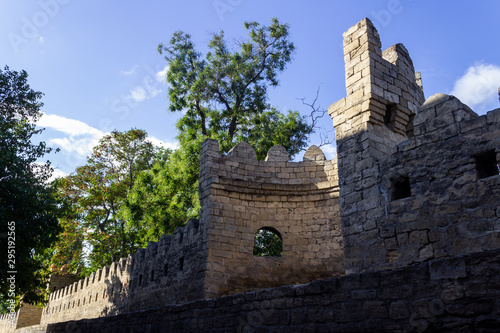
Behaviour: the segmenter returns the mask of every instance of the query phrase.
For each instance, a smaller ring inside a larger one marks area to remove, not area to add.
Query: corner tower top
[[[392,137],[396,142],[412,136],[412,118],[420,105],[424,102],[424,98],[420,73],[415,73],[412,61],[406,48],[401,44],[394,45],[382,52],[380,37],[372,22],[367,17],[347,30],[343,35],[346,88],[347,97],[331,105],[329,109],[329,113],[333,120],[336,131],[337,140],[341,139],[346,136],[370,129],[371,125],[383,129],[381,133],[385,136]]]

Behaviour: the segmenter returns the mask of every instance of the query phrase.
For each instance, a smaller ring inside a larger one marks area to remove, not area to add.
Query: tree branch
[[[308,130],[303,132],[293,143],[293,148],[292,152],[297,150],[297,144],[307,135],[312,133],[320,119],[324,117],[327,112],[327,109],[324,109],[320,106],[316,106],[317,101],[319,96],[320,87],[319,86],[316,92],[316,95],[312,103],[305,102],[305,98],[297,98],[302,101],[302,104],[307,106],[311,109],[309,117],[311,124]],[[319,132],[320,142],[318,147],[320,147],[333,143],[334,139],[330,139],[327,132]],[[304,151],[307,149],[302,148],[298,151]]]

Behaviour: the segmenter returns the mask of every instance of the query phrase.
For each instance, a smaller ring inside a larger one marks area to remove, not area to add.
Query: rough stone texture
[[[17,331],[19,333],[21,328],[28,327],[39,324],[41,320],[43,309],[29,304],[21,303],[21,309],[16,312],[14,320],[9,320],[10,316],[6,314],[0,316],[0,331],[5,333]],[[67,275],[61,275],[55,274],[50,277],[48,285],[48,290],[53,293],[79,280],[77,276],[69,274]]]
[[[33,325],[39,324],[41,319],[43,309],[29,304],[23,304],[23,308],[22,306],[23,311],[19,311],[19,315],[18,315],[16,328],[21,328]]]
[[[176,229],[172,236],[164,235],[158,243],[152,242],[132,256],[122,259],[84,279],[75,281],[75,276],[53,276],[49,288],[53,291],[40,321],[31,323],[45,325],[57,322],[114,315],[126,312],[149,309],[167,304],[182,304],[193,300],[215,297],[281,285],[305,283],[316,279],[342,275],[344,271],[338,200],[336,160],[327,161],[319,147],[313,146],[307,151],[303,162],[289,162],[286,150],[279,145],[270,149],[266,161],[256,161],[254,149],[246,143],[240,143],[225,156],[220,155],[217,141],[208,140],[203,143],[201,151],[200,180],[201,221],[190,220],[185,227]],[[272,227],[280,233],[283,239],[283,252],[281,257],[259,257],[253,255],[255,233],[262,227]]]
[[[415,72],[407,50],[401,43],[382,51],[378,33],[369,19],[364,19],[344,33],[344,46],[347,96],[329,107],[336,133],[338,160],[328,161],[318,147],[312,146],[304,155],[303,162],[289,162],[286,150],[280,146],[271,147],[265,162],[256,160],[254,148],[241,142],[226,155],[220,154],[217,141],[206,139],[201,149],[199,190],[201,217],[135,254],[100,270],[90,277],[55,291],[43,312],[41,325],[22,328],[18,332],[233,332],[369,332],[376,331],[399,332],[494,332],[500,327],[500,175],[500,108],[480,117],[453,96],[437,94],[424,101],[421,76]],[[282,257],[253,257],[254,235],[262,227],[277,229],[283,240]],[[0,318],[0,327],[5,328],[5,318]]]
[[[57,274],[55,274],[50,277],[48,285],[48,290],[52,293],[56,291],[64,288],[80,280],[80,279],[77,275],[67,274],[63,275]]]
[[[166,304],[182,303],[196,299],[204,298],[204,269],[206,261],[206,237],[197,220],[190,220],[185,227],[176,229],[172,236],[164,235],[158,243],[150,242],[146,249],[140,249],[136,254],[95,272],[91,276],[76,282],[51,294],[48,305],[43,311],[41,324],[85,318],[92,318],[136,310],[142,310]]]
[[[78,332],[82,333],[145,332],[438,332],[497,332],[500,325],[500,249],[447,259],[435,260],[398,269],[356,274],[316,281],[302,285],[293,285],[228,296],[216,299],[195,301],[187,304],[166,306],[109,317],[53,324],[43,327],[48,332]],[[441,276],[441,272],[455,266],[459,261],[466,275],[450,276]],[[39,331],[23,331],[34,333]]]
[[[336,160],[327,161],[322,151],[314,145],[305,153],[303,162],[288,162],[287,150],[280,146],[272,147],[265,161],[255,160],[255,151],[246,143],[240,143],[225,156],[220,154],[218,141],[208,140],[202,144],[200,175],[200,196],[202,221],[208,221],[208,248],[207,271],[205,285],[205,297],[215,297],[274,286],[303,283],[318,279],[344,274],[343,258],[338,201],[338,188]],[[283,252],[281,257],[262,257],[253,255],[254,237],[257,231],[264,227],[273,228],[281,234],[283,241]]]
[[[415,76],[413,66],[407,50],[400,43],[380,53],[379,35],[369,20],[365,19],[344,33],[347,97],[329,107],[336,131],[339,169],[340,201],[346,272],[350,273],[399,267],[427,260],[499,248],[500,242],[500,214],[499,209],[500,179],[497,167],[500,149],[500,111],[496,110],[480,117],[454,97],[441,94],[433,95],[424,104],[420,76]],[[497,169],[490,177],[480,179],[477,156],[490,152],[493,157],[493,170]],[[360,73],[359,80],[350,79]]]

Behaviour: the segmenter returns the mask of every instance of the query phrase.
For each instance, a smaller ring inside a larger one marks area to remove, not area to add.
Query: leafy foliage
[[[126,139],[123,133],[114,133],[112,138],[107,138],[97,147],[85,166],[78,168],[75,173],[58,183],[59,192],[68,206],[60,220],[64,230],[66,244],[60,244],[53,257],[53,264],[63,272],[86,271],[85,262],[89,262],[91,271],[159,238],[165,233],[170,233],[189,219],[199,217],[198,180],[201,142],[207,138],[217,139],[220,143],[222,152],[228,152],[237,142],[246,141],[255,147],[258,159],[264,159],[269,149],[276,144],[284,145],[291,158],[305,146],[313,127],[296,111],[290,111],[284,115],[268,104],[267,97],[267,87],[278,85],[277,75],[284,70],[295,47],[289,40],[289,28],[274,19],[269,27],[253,22],[245,23],[250,39],[237,45],[238,50],[233,51],[225,41],[223,32],[214,35],[208,46],[209,51],[204,58],[196,49],[188,34],[179,31],[174,34],[168,46],[159,45],[159,53],[164,54],[169,66],[167,81],[169,85],[170,111],[184,113],[177,124],[180,148],[174,151],[163,151],[153,156],[150,149],[146,149],[143,162],[124,157],[143,155],[138,145],[144,139],[132,140]],[[84,249],[89,244],[92,249],[89,258],[85,258]]]
[[[271,228],[262,228],[257,231],[255,236],[254,241],[253,255],[258,256],[271,256],[278,257],[282,256],[283,246],[283,242],[280,234],[275,230]]]
[[[305,120],[305,117],[300,115],[298,111],[290,111],[286,114],[279,113],[276,109],[272,108],[265,111],[261,114],[251,119],[250,126],[241,129],[238,134],[237,138],[237,142],[246,141],[255,149],[257,159],[264,160],[270,148],[275,145],[282,145],[288,151],[289,156],[293,156],[302,150],[307,145],[307,134],[312,132],[310,127]]]
[[[10,284],[6,279],[8,271],[17,271],[15,278],[15,293],[18,299],[22,296],[24,302],[37,304],[44,301],[46,295],[45,286],[47,275],[47,248],[56,241],[59,230],[57,219],[57,204],[51,187],[46,184],[52,173],[52,169],[49,162],[36,164],[36,161],[52,150],[43,142],[35,144],[31,142],[35,135],[41,133],[43,129],[37,129],[35,123],[42,115],[41,109],[43,105],[40,101],[43,93],[35,91],[29,87],[26,71],[12,71],[7,67],[0,72],[0,234],[0,247],[3,254],[0,257],[0,293],[5,296],[9,294]],[[15,265],[8,256],[9,236],[15,236],[15,250],[9,253],[14,255]]]
[[[138,239],[139,228],[127,228],[126,221],[121,214],[121,208],[139,172],[150,168],[155,152],[153,145],[147,139],[147,132],[136,129],[132,129],[126,132],[115,131],[101,139],[84,166],[78,167],[74,173],[57,182],[58,193],[66,203],[68,208],[61,217],[65,237],[57,245],[52,263],[54,270],[63,273],[74,273],[79,271],[84,274],[96,270],[136,251],[139,246]],[[88,258],[84,254],[84,245],[91,248]]]
[[[51,260],[51,272],[61,274],[72,274],[78,272],[85,272],[86,268],[85,265],[86,258],[84,254],[84,246],[85,234],[82,222],[79,218],[78,209],[78,195],[76,195],[77,189],[73,186],[71,176],[62,178],[58,178],[54,181],[53,185],[56,190],[57,196],[60,203],[59,218],[59,223],[62,229],[59,239],[53,249]]]
[[[145,170],[139,174],[135,183],[128,196],[126,205],[123,210],[130,226],[134,228],[142,227],[142,232],[140,236],[141,242],[146,245],[148,241],[158,241],[163,234],[171,234],[176,227],[185,224],[188,219],[198,217],[200,207],[197,188],[198,184],[199,152],[201,141],[197,140],[184,145],[183,149],[178,149],[164,157],[156,160],[150,170]]]
[[[167,79],[169,85],[170,111],[185,111],[185,115],[178,121],[179,137],[181,144],[201,136],[219,140],[222,152],[227,152],[240,140],[254,139],[247,134],[253,130],[257,132],[262,121],[277,121],[280,114],[267,103],[267,86],[277,86],[279,82],[277,78],[278,73],[284,70],[291,57],[294,47],[293,43],[289,41],[289,25],[279,23],[277,19],[273,19],[270,27],[262,26],[255,22],[246,22],[245,27],[249,33],[249,40],[241,43],[239,51],[232,51],[225,40],[223,31],[214,35],[208,46],[209,50],[204,60],[196,49],[189,34],[179,31],[174,34],[168,47],[161,44],[158,49],[161,54],[165,54],[165,58],[169,64]],[[288,118],[296,126],[292,129],[299,132],[308,127],[303,118],[296,113],[289,113]],[[279,134],[274,127],[267,128],[268,132],[259,134],[269,137]],[[289,151],[291,157],[299,151]],[[269,142],[266,151],[273,145]],[[265,116],[271,116],[268,120]],[[284,141],[279,143],[288,144]]]
[[[169,84],[170,112],[185,112],[177,124],[180,147],[165,160],[157,161],[151,170],[142,172],[129,196],[127,207],[130,226],[144,225],[148,231],[148,237],[152,240],[158,239],[164,232],[170,233],[174,228],[199,215],[198,185],[199,159],[201,142],[207,138],[218,139],[223,153],[228,152],[237,142],[246,141],[256,149],[257,158],[264,159],[269,149],[276,144],[284,145],[291,158],[307,144],[307,137],[313,129],[297,111],[289,111],[285,116],[267,103],[267,87],[278,85],[277,74],[284,70],[291,57],[294,47],[290,41],[288,25],[280,24],[276,18],[268,28],[255,22],[244,23],[250,35],[248,40],[239,44],[239,50],[232,51],[224,38],[224,31],[214,35],[208,46],[209,50],[204,59],[196,49],[189,35],[183,32],[175,32],[168,46],[160,45],[158,49],[170,65],[166,80]]]

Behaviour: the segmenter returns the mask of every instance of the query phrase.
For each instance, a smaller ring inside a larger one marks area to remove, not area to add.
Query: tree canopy
[[[57,244],[52,260],[53,270],[60,273],[85,273],[94,271],[134,252],[142,245],[138,240],[141,231],[139,225],[134,228],[128,228],[125,218],[121,214],[122,207],[133,184],[140,171],[149,169],[156,152],[155,147],[147,139],[147,134],[144,130],[132,129],[125,132],[114,131],[110,134],[103,137],[93,151],[86,164],[77,168],[74,173],[64,178],[57,180],[55,185],[58,190],[58,195],[65,204],[63,212],[59,217],[64,230],[62,240]]]
[[[196,48],[189,35],[181,31],[175,33],[167,46],[160,44],[157,50],[164,55],[169,67],[167,77],[170,112],[184,112],[177,124],[180,147],[165,160],[157,161],[150,170],[143,171],[131,191],[127,201],[126,209],[130,225],[141,225],[148,229],[151,240],[158,240],[163,233],[172,231],[175,226],[182,225],[190,218],[199,217],[198,183],[200,144],[206,137],[218,140],[223,153],[227,152],[238,142],[245,141],[254,147],[258,158],[264,159],[269,149],[276,144],[284,145],[291,158],[305,147],[312,127],[298,111],[289,111],[284,115],[268,103],[267,88],[279,85],[278,76],[291,60],[295,45],[289,40],[289,26],[273,19],[270,26],[262,26],[255,22],[247,22],[248,40],[230,46],[225,39],[223,31],[213,36],[208,45],[209,51],[204,58]]]
[[[262,121],[273,122],[275,126],[266,127],[267,132],[258,134],[269,138],[275,138],[283,127],[288,127],[289,131],[298,132],[310,130],[304,118],[297,113],[290,113],[286,116],[282,115],[269,104],[267,95],[268,87],[279,85],[278,74],[284,70],[290,61],[295,47],[289,39],[289,25],[280,23],[277,19],[272,19],[271,26],[263,26],[256,22],[246,22],[245,27],[248,31],[248,39],[237,44],[238,49],[234,51],[224,38],[224,31],[214,34],[208,45],[209,50],[204,60],[201,53],[196,50],[189,34],[179,31],[174,34],[167,47],[160,43],[158,51],[165,56],[169,66],[167,81],[169,85],[170,111],[182,111],[186,113],[177,123],[181,145],[186,141],[191,141],[201,136],[218,140],[222,151],[227,152],[240,140],[248,140],[251,145],[257,140],[248,132],[263,130]],[[301,139],[295,150],[289,150],[289,155],[293,156],[307,143]],[[289,140],[278,140],[277,143],[288,144]],[[270,142],[265,152],[276,142]],[[261,157],[264,152],[257,153]]]
[[[44,301],[47,272],[47,250],[56,240],[60,230],[57,219],[57,203],[52,190],[47,184],[52,172],[50,162],[38,163],[37,161],[52,150],[44,142],[33,143],[34,136],[42,132],[34,123],[43,115],[41,109],[43,105],[40,101],[42,93],[31,89],[27,81],[28,75],[25,71],[12,71],[6,66],[0,73],[0,241],[2,254],[0,258],[0,294],[12,300],[11,293],[29,303],[38,303]],[[15,283],[11,284],[6,278],[15,276]]]
[[[268,102],[268,88],[279,85],[278,76],[291,60],[294,46],[289,37],[289,26],[273,19],[270,26],[263,26],[255,22],[244,23],[248,33],[247,40],[231,45],[224,39],[224,32],[214,34],[208,45],[209,51],[203,56],[196,48],[189,35],[181,31],[174,33],[168,45],[159,44],[158,51],[164,55],[169,67],[167,78],[170,111],[184,113],[177,123],[179,149],[158,151],[146,143],[146,133],[142,131],[116,132],[102,139],[85,165],[79,168],[71,175],[55,183],[62,202],[60,220],[64,236],[55,251],[52,261],[55,270],[61,272],[82,272],[86,274],[129,254],[151,241],[157,241],[164,233],[172,233],[175,227],[184,225],[188,219],[199,217],[198,181],[201,143],[207,138],[218,139],[222,153],[226,153],[239,142],[246,141],[255,148],[257,158],[264,159],[269,149],[278,144],[284,146],[291,158],[305,147],[315,123],[309,124],[298,111],[280,112]]]

